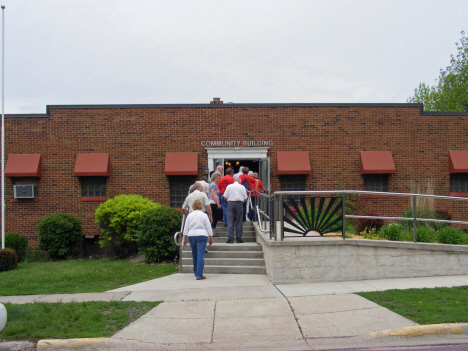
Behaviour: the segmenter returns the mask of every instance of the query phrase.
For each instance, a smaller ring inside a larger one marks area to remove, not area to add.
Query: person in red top
[[[258,173],[254,172],[251,177],[257,181],[253,186],[251,190],[252,190],[251,197],[252,204],[252,208],[256,208],[255,207],[257,203],[257,199],[262,195],[256,193],[259,192],[265,192],[265,190],[264,186],[262,182],[258,177]],[[252,222],[254,219],[254,214],[251,210],[249,213],[249,218]]]
[[[241,181],[241,183],[247,190],[251,191],[253,188],[253,187],[259,182],[247,173],[249,173],[249,169],[248,167],[244,167],[242,172],[244,173],[238,177]]]
[[[243,174],[238,177],[241,181],[241,185],[243,185],[250,194],[251,189],[259,182],[253,178],[249,175],[248,176],[249,171],[249,167],[243,167],[242,172]],[[243,219],[243,222],[245,222],[249,212],[250,212],[250,207],[248,210],[247,207],[247,203],[246,201],[243,205],[245,215]],[[251,207],[251,203],[249,206]]]
[[[255,193],[258,192],[264,192],[266,191],[262,182],[258,177],[258,173],[254,172],[252,175],[252,178],[256,180],[256,185],[253,186],[251,190],[253,191],[251,196],[256,197],[260,197],[260,195]]]
[[[234,179],[232,175],[234,170],[230,167],[228,167],[225,171],[225,176],[221,177],[220,182],[219,180],[218,186],[220,193],[221,204],[223,216],[223,220],[226,228],[228,226],[227,221],[227,202],[224,198],[224,196],[223,196],[227,186],[233,183],[234,183]]]

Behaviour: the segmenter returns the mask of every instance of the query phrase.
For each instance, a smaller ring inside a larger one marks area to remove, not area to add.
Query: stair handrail
[[[179,243],[178,238],[180,234],[183,238],[183,235],[184,227],[186,218],[186,214],[184,212],[182,219],[182,221],[180,231],[176,232],[174,235],[174,241],[176,246],[181,246],[182,244],[182,240],[181,238]]]
[[[270,217],[262,210],[260,208],[260,202],[259,200],[256,204],[255,208],[257,216],[257,221],[259,226],[259,230],[264,233],[269,233],[271,229],[264,229],[263,226],[262,215],[268,221],[270,221]],[[267,194],[256,191],[254,191],[257,195],[256,197],[260,200],[261,196],[269,199],[272,196]]]
[[[187,216],[184,212],[183,214],[182,221],[180,231],[176,232],[174,235],[174,239],[175,245],[179,247],[179,273],[183,272],[182,271],[182,261],[183,241],[183,235],[186,217]],[[180,237],[180,242],[178,239],[179,235]]]

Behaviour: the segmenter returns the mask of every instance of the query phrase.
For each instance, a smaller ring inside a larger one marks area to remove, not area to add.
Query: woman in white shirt
[[[205,249],[209,238],[209,246],[211,246],[213,242],[213,233],[210,221],[206,213],[202,212],[203,206],[199,200],[195,200],[192,207],[194,211],[191,212],[187,217],[185,223],[183,235],[183,242],[184,248],[187,244],[187,236],[190,243],[192,254],[194,273],[197,280],[207,279],[203,274]]]

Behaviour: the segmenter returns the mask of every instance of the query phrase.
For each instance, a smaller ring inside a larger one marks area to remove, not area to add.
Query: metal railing
[[[407,221],[412,221],[414,240],[416,244],[417,238],[416,230],[418,221],[425,222],[447,223],[454,224],[463,224],[467,225],[468,221],[459,221],[417,217],[417,198],[426,198],[447,200],[454,201],[468,201],[467,197],[457,197],[409,193],[398,193],[351,190],[328,190],[326,191],[278,191],[270,195],[260,194],[260,200],[256,207],[256,214],[259,227],[261,231],[270,233],[270,239],[278,240],[278,233],[277,222],[280,222],[281,233],[280,234],[281,240],[284,240],[285,222],[289,226],[287,230],[293,233],[301,232],[304,236],[310,231],[311,227],[306,225],[312,223],[311,218],[308,218],[302,209],[309,205],[305,201],[306,195],[311,197],[310,203],[314,205],[319,198],[319,214],[325,213],[322,218],[321,223],[332,219],[338,222],[336,215],[341,208],[341,228],[343,239],[345,239],[345,230],[346,218],[353,219],[361,218],[364,219],[375,219]],[[364,215],[345,215],[345,196],[348,194],[359,195],[379,195],[403,197],[411,198],[412,210],[412,217],[368,216]],[[333,193],[334,196],[322,197]],[[300,198],[296,201],[292,196]],[[323,195],[320,197],[314,197],[312,196]],[[330,199],[327,203],[324,199]],[[297,217],[294,213],[298,213]]]
[[[174,239],[175,245],[179,247],[179,272],[182,272],[182,261],[183,241],[183,234],[186,217],[187,216],[184,212],[182,219],[182,221],[180,231],[176,232],[174,235]]]
[[[256,192],[256,197],[255,195],[256,200],[255,213],[256,219],[258,223],[260,231],[266,233],[270,233],[270,239],[271,237],[271,228],[270,224],[274,217],[271,216],[270,208],[273,208],[270,203],[273,199],[273,197],[267,194]]]

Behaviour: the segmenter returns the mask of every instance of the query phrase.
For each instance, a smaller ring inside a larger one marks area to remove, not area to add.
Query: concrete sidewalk
[[[215,300],[260,298],[309,296],[326,295],[347,294],[359,292],[379,291],[394,289],[448,287],[468,285],[468,275],[413,278],[387,279],[340,282],[330,282],[303,284],[287,284],[273,285],[266,275],[262,275],[212,274],[208,275],[206,280],[198,281],[190,274],[177,274],[109,291],[113,293],[120,293],[125,292],[130,293],[122,300],[127,301],[160,301]]]
[[[37,301],[70,301],[111,300],[134,301],[166,301],[108,339],[91,339],[40,341],[37,349],[56,349],[109,350],[113,349],[142,350],[245,350],[297,350],[330,349],[346,344],[355,347],[374,344],[379,346],[392,344],[387,333],[370,335],[370,333],[413,326],[417,324],[353,293],[364,291],[376,291],[392,289],[447,287],[468,285],[468,275],[436,277],[288,285],[273,285],[267,277],[262,275],[207,275],[207,280],[197,281],[192,274],[176,274],[99,294],[80,294],[10,297],[0,297],[0,302],[23,303]],[[451,342],[468,342],[467,327],[462,325],[462,334],[452,335]],[[434,340],[417,338],[419,344],[432,344]],[[445,328],[443,332],[450,333],[455,329]]]
[[[100,293],[8,296],[0,296],[0,303],[14,303],[18,304],[35,302],[105,301],[121,300],[126,301],[178,301],[209,300],[213,301],[237,299],[283,298],[306,296],[349,294],[358,292],[379,291],[394,289],[449,287],[468,285],[468,275],[412,278],[386,279],[342,282],[331,282],[304,284],[289,284],[273,285],[266,275],[219,274],[209,274],[206,280],[197,281],[192,274],[175,274],[169,276]]]

